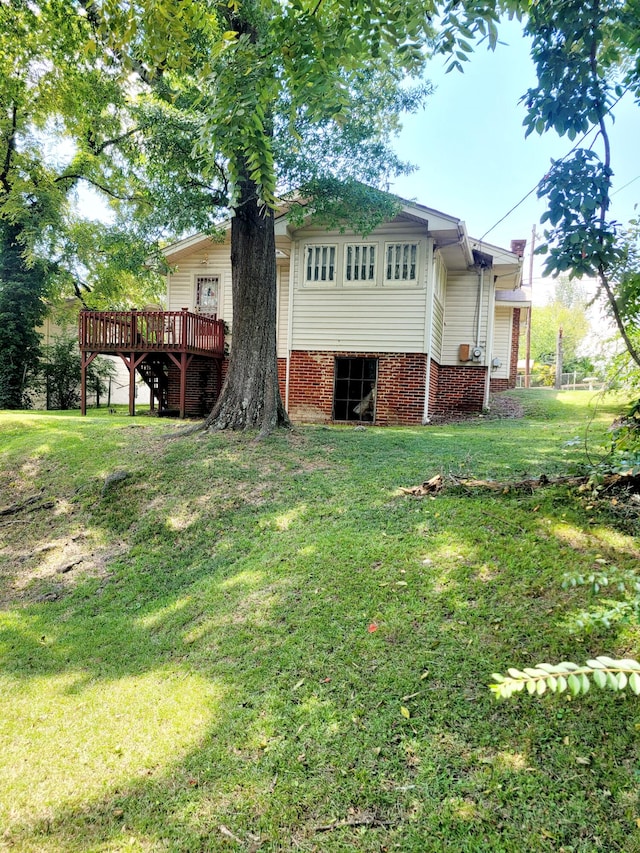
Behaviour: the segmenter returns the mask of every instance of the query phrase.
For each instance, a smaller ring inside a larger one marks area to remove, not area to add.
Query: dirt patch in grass
[[[123,541],[116,541],[105,544],[98,543],[95,536],[89,530],[78,530],[72,534],[58,531],[59,535],[40,541],[32,535],[33,531],[21,527],[13,529],[12,541],[0,550],[0,556],[4,565],[0,588],[0,607],[7,607],[12,605],[56,601],[65,595],[80,579],[99,578],[107,580],[110,576],[109,564],[128,551],[128,547]]]
[[[524,408],[521,401],[505,393],[491,395],[490,401],[490,412],[486,417],[493,419],[501,419],[508,418],[515,419],[522,418],[524,414]]]
[[[490,400],[490,409],[486,412],[480,413],[476,412],[462,413],[456,413],[448,415],[434,415],[431,422],[436,425],[459,423],[469,421],[486,420],[518,419],[524,416],[524,407],[519,400],[505,393],[491,395]]]

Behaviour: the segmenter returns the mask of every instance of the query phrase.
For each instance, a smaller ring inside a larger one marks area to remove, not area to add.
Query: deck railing
[[[85,310],[80,313],[79,324],[79,344],[81,350],[104,353],[125,351],[146,352],[202,352],[224,356],[224,322],[208,316],[185,311],[93,311]]]

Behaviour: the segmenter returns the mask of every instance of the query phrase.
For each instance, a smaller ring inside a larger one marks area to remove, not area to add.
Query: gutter
[[[492,367],[491,365],[492,357],[495,321],[495,298],[494,296],[495,284],[490,290],[488,301],[487,326],[487,347],[485,357],[487,362],[484,394],[483,403],[483,409],[489,410],[491,373]]]
[[[483,302],[484,278],[484,266],[480,267],[478,282],[478,313],[476,330],[475,341],[476,348],[480,346],[481,323]]]

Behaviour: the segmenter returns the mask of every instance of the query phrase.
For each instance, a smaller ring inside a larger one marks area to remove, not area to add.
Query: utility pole
[[[559,326],[556,347],[556,360],[555,383],[555,389],[560,390],[562,386],[563,358],[563,328]]]
[[[526,334],[526,352],[525,375],[525,388],[530,388],[531,346],[531,332],[532,306],[529,306]],[[532,227],[529,267],[529,280],[530,294],[532,297],[533,275],[533,264],[536,235],[536,227],[534,223]]]

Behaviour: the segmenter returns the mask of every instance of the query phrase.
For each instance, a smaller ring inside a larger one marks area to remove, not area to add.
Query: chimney
[[[523,257],[526,244],[526,239],[512,239],[510,245],[512,253],[516,254],[519,258]]]

